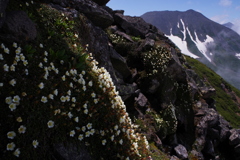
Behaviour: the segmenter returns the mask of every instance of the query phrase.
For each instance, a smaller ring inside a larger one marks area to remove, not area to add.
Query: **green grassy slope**
[[[236,103],[230,95],[225,92],[221,86],[221,84],[224,84],[228,90],[229,91],[234,91],[236,95],[236,96],[240,97],[240,91],[234,87],[229,84],[224,80],[217,74],[212,70],[205,65],[195,59],[186,56],[187,61],[195,72],[203,79],[206,79],[208,85],[210,85],[216,89],[216,95],[213,97],[216,101],[216,107],[218,111],[226,120],[230,122],[230,124],[234,127],[239,127],[240,125],[240,119],[239,112],[240,114],[239,104]]]

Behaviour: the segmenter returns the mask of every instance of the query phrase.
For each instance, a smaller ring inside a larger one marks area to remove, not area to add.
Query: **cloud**
[[[236,6],[235,8],[236,10],[240,10],[240,6]]]
[[[223,24],[228,22],[229,15],[225,14],[223,15],[219,15],[209,18],[212,20],[220,24]]]
[[[220,0],[219,5],[224,6],[231,6],[232,2],[231,0]]]

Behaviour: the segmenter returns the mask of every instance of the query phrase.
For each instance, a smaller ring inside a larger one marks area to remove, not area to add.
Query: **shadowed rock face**
[[[1,28],[4,22],[6,15],[5,14],[5,10],[7,6],[8,2],[8,0],[1,0],[0,3],[0,28]]]
[[[37,31],[35,25],[28,16],[25,12],[21,11],[11,11],[13,12],[8,12],[6,15],[6,17],[0,32],[0,38],[10,42],[14,41],[17,42],[22,42],[35,39],[37,35]]]

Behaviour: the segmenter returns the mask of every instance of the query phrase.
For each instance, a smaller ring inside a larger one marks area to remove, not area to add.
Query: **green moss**
[[[160,160],[170,160],[170,158],[163,152],[156,147],[154,143],[150,143],[150,149],[152,152],[151,156],[153,159]]]
[[[138,42],[142,39],[139,37],[131,36],[132,40],[136,42]]]
[[[200,62],[196,60],[186,56],[187,62],[193,67],[192,69],[203,79],[205,79],[206,83],[209,85],[213,86],[216,90],[216,95],[213,97],[216,101],[216,107],[218,111],[226,120],[230,122],[233,127],[239,127],[240,125],[240,116],[237,114],[240,113],[240,110],[238,106],[230,96],[222,89],[221,84],[224,84],[231,90],[229,91],[233,90],[238,96],[240,95],[240,91],[235,88],[229,84],[225,81],[218,75],[212,70]]]
[[[177,121],[175,113],[174,107],[171,103],[170,105],[167,105],[165,109],[161,111],[159,112],[161,113],[157,113],[153,110],[148,111],[146,114],[151,115],[154,121],[153,124],[155,128],[155,131],[158,132],[159,136],[164,139],[166,136],[172,134],[176,132],[177,126]]]

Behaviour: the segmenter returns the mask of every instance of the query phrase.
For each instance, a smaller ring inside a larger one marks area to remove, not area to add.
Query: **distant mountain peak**
[[[231,29],[233,29],[231,28],[235,25],[233,23],[229,22],[225,23],[223,25]]]
[[[170,39],[178,46],[182,53],[198,59],[216,71],[229,69],[234,71],[238,76],[238,71],[240,71],[239,55],[240,51],[240,35],[231,29],[225,26],[232,26],[233,24],[229,22],[225,25],[222,25],[211,20],[206,17],[201,13],[191,9],[185,11],[165,11],[147,12],[141,16],[145,21],[155,26],[163,32]],[[228,79],[233,75],[227,75],[231,72],[227,72],[221,75],[221,76]],[[237,78],[240,79],[240,76]]]

